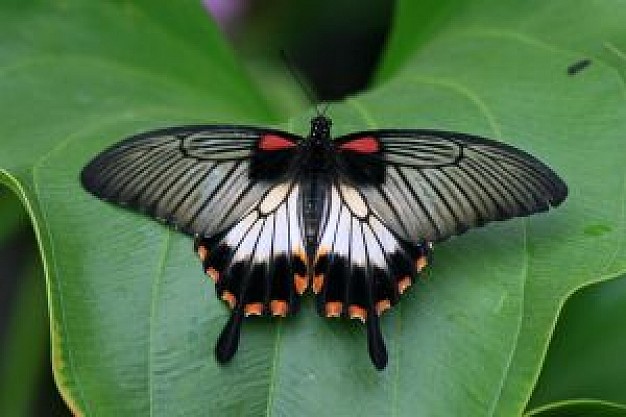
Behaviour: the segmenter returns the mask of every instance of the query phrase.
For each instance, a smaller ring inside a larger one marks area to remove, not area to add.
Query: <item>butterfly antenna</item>
[[[311,103],[316,103],[319,101],[315,96],[313,92],[303,80],[295,68],[292,61],[284,50],[281,50],[280,53],[281,57],[292,76],[296,81]],[[327,103],[321,112],[318,106],[316,104],[316,111],[319,116],[323,116],[328,108],[328,104]]]

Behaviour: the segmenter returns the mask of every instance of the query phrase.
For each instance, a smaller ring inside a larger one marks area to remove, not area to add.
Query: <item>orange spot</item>
[[[339,317],[341,316],[342,308],[342,303],[338,301],[335,301],[331,302],[327,302],[325,306],[325,309],[326,317]]]
[[[321,257],[326,255],[330,252],[329,251],[328,247],[320,247],[317,252],[315,260],[315,263],[317,263]]]
[[[232,310],[235,307],[236,303],[236,298],[233,294],[226,290],[224,290],[221,297],[229,306]]]
[[[294,281],[296,292],[299,294],[303,294],[306,289],[307,289],[308,285],[308,278],[299,274],[295,274],[294,277]]]
[[[272,300],[270,303],[270,309],[272,313],[273,316],[277,316],[284,317],[286,316],[288,308],[287,302],[283,300]]]
[[[378,315],[380,316],[380,315],[391,307],[391,303],[389,299],[385,299],[378,301],[376,304],[376,310]]]
[[[406,276],[399,280],[397,285],[398,287],[398,291],[401,295],[402,294],[406,291],[407,288],[411,286],[411,280],[409,276]]]
[[[303,264],[307,265],[307,258],[306,254],[302,248],[295,248],[297,249],[293,252],[293,256],[300,260]]]
[[[198,246],[197,253],[201,261],[205,261],[208,255],[208,251],[206,247],[202,246]]]
[[[356,305],[350,305],[348,309],[348,313],[350,318],[353,319],[360,319],[364,324],[368,313],[366,311],[363,307]]]
[[[417,272],[421,272],[428,264],[428,260],[426,256],[422,256],[417,259],[415,263],[417,271]]]
[[[220,274],[217,270],[212,267],[210,267],[206,269],[206,274],[216,283],[218,282],[220,278]]]
[[[253,315],[258,316],[262,315],[263,310],[263,306],[261,302],[257,302],[253,303],[245,304],[244,309],[244,313],[246,317]]]
[[[320,274],[321,275],[315,275],[313,279],[313,291],[316,295],[320,292],[324,282],[324,275]]]

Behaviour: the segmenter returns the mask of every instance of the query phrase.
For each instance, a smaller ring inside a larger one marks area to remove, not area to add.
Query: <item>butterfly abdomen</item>
[[[313,259],[317,250],[322,219],[326,205],[328,189],[328,181],[322,173],[312,173],[302,184],[299,198],[301,203],[299,206],[302,211],[300,216],[304,233],[305,245],[308,259]]]

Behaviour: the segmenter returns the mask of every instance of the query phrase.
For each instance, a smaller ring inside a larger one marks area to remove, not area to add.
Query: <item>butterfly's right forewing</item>
[[[356,133],[338,139],[335,144],[343,173],[357,183],[371,207],[397,235],[410,242],[441,241],[474,227],[494,221],[529,215],[559,204],[567,197],[567,186],[550,168],[529,154],[505,144],[479,137],[452,132],[425,130],[382,130]],[[378,148],[364,146],[366,141],[377,140]],[[376,151],[365,152],[368,148]]]

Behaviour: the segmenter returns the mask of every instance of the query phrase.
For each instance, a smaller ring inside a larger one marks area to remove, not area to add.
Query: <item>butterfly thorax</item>
[[[330,119],[324,116],[320,115],[311,120],[311,129],[309,137],[315,141],[321,141],[328,142],[330,139],[330,134],[332,123]]]

